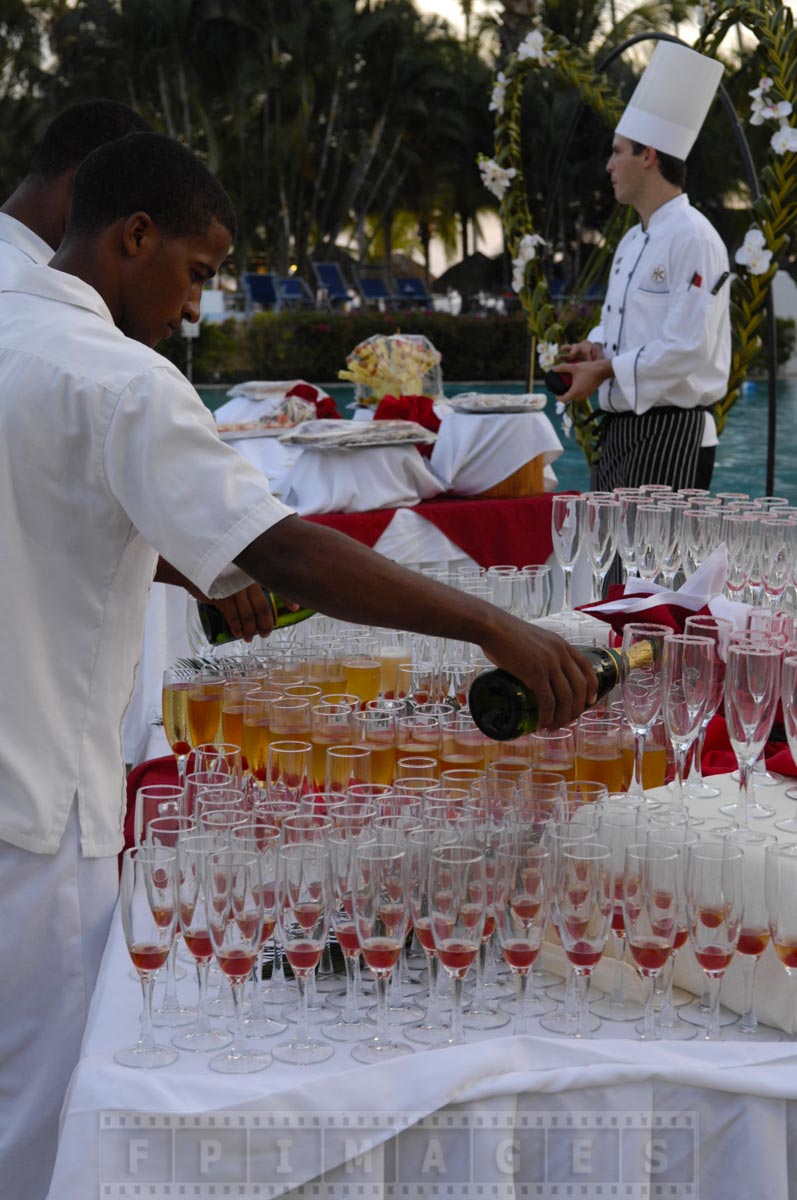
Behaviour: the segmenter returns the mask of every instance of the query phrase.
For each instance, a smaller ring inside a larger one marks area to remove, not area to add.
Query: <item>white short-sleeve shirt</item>
[[[292,512],[273,497],[264,476],[218,439],[212,418],[187,380],[158,353],[123,335],[100,295],[84,281],[45,266],[21,268],[0,294],[0,644],[4,683],[0,691],[0,839],[33,851],[52,853],[58,848],[73,798],[77,793],[83,854],[110,855],[121,849],[124,784],[121,726],[140,653],[147,596],[159,553],[209,595],[227,595],[247,577],[218,579],[235,557],[260,534]]]
[[[0,212],[0,286],[4,286],[21,266],[44,265],[53,257],[54,251],[47,243],[23,223],[8,214]]]

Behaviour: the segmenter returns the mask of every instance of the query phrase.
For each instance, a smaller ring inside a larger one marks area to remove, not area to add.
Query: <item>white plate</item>
[[[523,413],[543,411],[546,405],[546,397],[538,394],[496,395],[473,393],[463,393],[448,399],[446,403],[456,412],[475,414],[504,414]]]
[[[279,437],[290,431],[289,427],[281,426],[271,428],[255,427],[251,429],[244,430],[219,428],[218,431],[220,439],[225,442],[254,438],[274,438]]]

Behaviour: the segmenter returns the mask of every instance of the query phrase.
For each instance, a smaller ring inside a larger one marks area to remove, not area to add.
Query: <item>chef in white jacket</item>
[[[684,191],[687,158],[713,99],[722,73],[722,65],[681,45],[664,41],[659,42],[615,133],[607,166],[617,201],[632,205],[641,219],[622,239],[615,252],[600,323],[584,342],[563,347],[558,368],[572,374],[572,385],[561,398],[565,402],[587,398],[598,388],[601,411],[600,458],[593,471],[592,486],[599,490],[656,483],[680,487],[695,486],[701,449],[710,466],[717,433],[709,407],[725,395],[731,359],[728,250],[709,221],[691,205]]]

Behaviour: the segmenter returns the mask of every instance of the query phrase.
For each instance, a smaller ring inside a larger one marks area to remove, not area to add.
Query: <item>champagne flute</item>
[[[706,1040],[720,1040],[719,999],[721,981],[736,951],[742,926],[743,904],[742,848],[724,841],[715,843],[699,842],[687,848],[685,895],[690,940],[695,957],[707,976],[710,995],[710,1016],[705,1035]]]
[[[619,526],[619,502],[615,499],[600,499],[588,496],[586,502],[584,544],[593,575],[592,600],[599,601],[602,597],[604,580],[616,555]]]
[[[660,1040],[660,1034],[656,1028],[654,1008],[654,982],[669,960],[677,933],[680,902],[681,874],[678,849],[662,844],[648,843],[627,846],[622,881],[624,926],[631,954],[642,979],[645,1011],[642,1026],[636,1026],[642,1040]]]
[[[278,797],[292,803],[299,803],[311,791],[310,780],[312,769],[312,746],[310,741],[272,741],[268,748],[266,775],[266,790],[269,800]]]
[[[354,921],[362,954],[374,978],[377,998],[376,1034],[352,1047],[352,1056],[356,1061],[369,1064],[414,1053],[411,1046],[393,1040],[388,1022],[387,1001],[387,985],[399,960],[408,929],[409,911],[405,850],[390,841],[369,841],[354,848],[352,891]]]
[[[792,1018],[791,1037],[797,1036],[797,907],[793,901],[797,892],[797,843],[770,846],[765,852],[765,894],[770,935],[776,952],[787,973],[792,988]]]
[[[457,844],[458,836],[455,830],[420,828],[409,833],[405,844],[410,911],[416,936],[423,951],[427,968],[428,998],[426,1013],[420,1020],[405,1027],[404,1032],[409,1039],[429,1046],[447,1044],[449,1035],[449,1026],[441,1010],[439,996],[439,964],[432,928],[429,886],[429,862],[431,853],[438,848]]]
[[[797,760],[797,657],[787,650],[782,663],[781,695],[784,726],[790,751],[793,759]],[[797,833],[797,815],[775,822],[775,828],[790,833]],[[791,788],[784,793],[790,799],[797,799],[797,789]]]
[[[178,1027],[193,1023],[196,1016],[195,1008],[181,1004],[177,991],[178,972],[176,962],[179,941],[181,934],[178,920],[175,929],[175,936],[166,965],[165,987],[161,1003],[154,1011],[153,1023],[157,1026]],[[173,811],[165,815],[152,817],[146,822],[145,835],[146,844],[163,846],[175,852],[180,838],[196,831],[194,819],[181,816]],[[180,978],[186,973],[180,967]]]
[[[334,900],[330,852],[327,846],[312,840],[281,846],[278,860],[277,909],[280,934],[284,952],[293,971],[299,989],[299,1006],[296,1027],[290,1040],[277,1045],[272,1052],[280,1061],[297,1065],[309,1065],[326,1061],[334,1052],[332,1046],[311,1036],[307,1009],[308,997],[308,978],[318,965],[328,934],[330,916]]]
[[[335,901],[332,910],[332,926],[343,956],[346,974],[346,990],[341,1013],[337,1020],[322,1026],[325,1036],[340,1041],[358,1041],[374,1030],[373,1022],[360,1012],[360,944],[354,917],[352,881],[355,846],[375,840],[370,825],[353,825],[338,825],[330,832],[327,842],[329,848]]]
[[[217,673],[207,672],[195,676],[189,683],[187,710],[191,744],[195,746],[214,741],[217,736],[221,721],[221,708],[223,680]]]
[[[624,625],[622,643],[621,693],[627,721],[634,735],[634,769],[632,782],[628,789],[628,796],[644,798],[645,794],[642,782],[643,757],[646,737],[658,717],[661,706],[660,676],[663,647],[672,630],[662,625],[631,622]],[[646,662],[634,661],[632,649],[641,642],[651,642],[652,654]]]
[[[183,794],[183,786],[163,784],[150,784],[137,789],[134,816],[134,842],[138,847],[148,840],[149,823],[154,819],[167,816],[179,816]]]
[[[219,848],[215,834],[194,834],[180,836],[177,846],[179,918],[183,939],[195,962],[198,988],[198,998],[195,1023],[172,1037],[172,1042],[180,1049],[200,1052],[220,1049],[229,1045],[232,1039],[228,1031],[214,1028],[211,1023],[207,994],[209,969],[213,958],[213,950],[209,930],[207,886],[207,863],[209,855]]]
[[[774,1030],[760,1026],[755,1012],[754,991],[755,973],[761,957],[770,941],[770,935],[765,887],[766,852],[778,842],[774,835],[755,832],[737,831],[726,836],[727,843],[740,846],[743,851],[742,864],[742,880],[744,901],[742,923],[738,944],[738,953],[743,973],[744,991],[741,1015],[730,1031],[732,1035],[737,1034],[741,1040],[779,1040]]]
[[[668,515],[665,509],[653,503],[638,504],[634,532],[634,556],[638,574],[642,579],[653,581],[660,573],[667,548]]]
[[[585,501],[581,495],[556,495],[553,499],[551,516],[554,553],[564,576],[564,592],[561,614],[570,617],[573,613],[571,598],[572,574],[581,549],[584,535]]]
[[[230,983],[233,1000],[235,1020],[232,1045],[228,1049],[211,1059],[208,1065],[211,1069],[224,1074],[249,1074],[265,1069],[273,1062],[270,1053],[249,1048],[243,1018],[243,989],[257,960],[261,942],[263,915],[263,891],[259,854],[237,848],[211,851],[206,860],[205,880],[208,923],[211,944],[219,967]]]
[[[671,812],[676,818],[685,811],[684,798],[684,778],[686,758],[689,749],[699,733],[705,712],[713,687],[714,642],[708,637],[698,637],[685,634],[673,634],[665,640],[662,652],[661,680],[662,698],[662,713],[666,731],[675,753],[675,774]]]
[[[741,828],[750,830],[750,818],[765,818],[773,815],[774,810],[761,804],[752,796],[751,777],[753,765],[761,753],[770,734],[780,690],[780,672],[781,652],[778,647],[757,643],[731,643],[727,652],[725,687],[725,710],[729,736],[739,767],[739,796],[737,802],[720,807],[720,811],[738,821]]]
[[[690,1040],[696,1036],[699,1021],[690,1022],[682,1019],[673,1002],[673,985],[674,963],[679,950],[688,941],[688,923],[686,914],[685,889],[686,849],[706,835],[702,826],[700,832],[685,825],[661,825],[654,816],[646,834],[649,843],[664,845],[677,851],[679,860],[678,867],[680,901],[672,950],[662,973],[662,1000],[657,1022],[659,1036],[665,1040]],[[699,1004],[695,1001],[695,1007],[699,1009]]]
[[[614,908],[614,889],[611,866],[611,851],[607,846],[593,841],[566,845],[560,852],[555,891],[559,933],[566,956],[575,969],[579,995],[578,1013],[574,1036],[580,1038],[589,1037],[591,1027],[588,995],[591,974],[603,954],[611,925]]]
[[[700,730],[696,740],[691,771],[686,782],[686,791],[688,799],[712,799],[720,796],[721,790],[705,782],[702,772],[702,755],[707,727],[718,710],[723,694],[727,649],[733,629],[733,623],[720,617],[697,615],[688,617],[685,622],[684,631],[687,635],[710,638],[714,644],[714,653],[711,686]]]
[[[340,793],[342,800],[352,784],[372,783],[371,750],[365,745],[340,744],[327,747],[326,753],[326,765],[324,791]]]
[[[635,1020],[644,1014],[637,1000],[628,997],[626,993],[624,960],[627,935],[623,906],[623,876],[627,847],[640,843],[644,838],[649,818],[645,806],[605,809],[598,818],[597,839],[608,847],[611,853],[611,867],[613,883],[613,909],[611,925],[612,937],[617,959],[617,964],[612,991],[592,1005],[592,1012],[597,1016],[615,1021]]]
[[[263,916],[259,951],[253,974],[254,993],[249,1012],[244,1021],[245,1032],[252,1037],[269,1037],[285,1032],[286,1024],[267,1015],[262,981],[266,946],[273,935],[276,925],[276,887],[277,859],[281,833],[277,826],[255,818],[230,832],[230,848],[244,850],[257,854],[260,860],[260,872],[263,903]]]
[[[623,567],[623,582],[636,575],[635,550],[635,532],[636,514],[638,505],[645,502],[645,494],[639,489],[630,488],[626,489],[614,489],[619,504],[618,523],[618,551]]]
[[[532,993],[530,1001],[527,994],[532,968],[539,954],[550,911],[552,895],[552,867],[550,850],[532,841],[499,844],[495,858],[495,916],[498,941],[502,954],[515,980],[516,992],[513,1036],[528,1034],[528,1017],[548,1011],[548,1006],[537,1001]]]
[[[547,565],[526,565],[521,568],[521,576],[528,580],[525,593],[526,611],[524,615],[527,620],[535,620],[548,616],[551,608],[552,596],[551,567]]]
[[[242,775],[242,754],[240,745],[221,741],[207,743],[196,746],[194,752],[194,768],[195,772],[206,771],[227,775],[231,785],[240,786]]]
[[[115,1053],[114,1060],[124,1066],[150,1068],[167,1066],[178,1058],[176,1049],[156,1044],[152,1022],[152,997],[155,974],[166,962],[173,942],[177,915],[175,852],[165,847],[144,845],[124,851],[120,889],[120,907],[123,929],[128,951],[141,983],[143,1004],[139,1039],[135,1045]]]
[[[464,979],[479,949],[484,926],[487,891],[486,861],[484,852],[475,846],[452,845],[437,848],[431,853],[429,869],[430,916],[434,944],[440,961],[452,980],[453,1000],[451,1027],[448,1044],[459,1045],[465,1042],[462,1015],[462,996]]]
[[[185,778],[186,764],[191,748],[188,718],[188,690],[193,672],[179,668],[167,668],[163,673],[162,696],[162,710],[164,733],[176,760],[179,786],[183,786]]]

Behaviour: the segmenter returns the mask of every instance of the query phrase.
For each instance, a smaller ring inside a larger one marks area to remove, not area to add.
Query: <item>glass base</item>
[[[208,1065],[211,1070],[220,1073],[235,1075],[255,1073],[263,1070],[270,1066],[273,1060],[270,1052],[247,1050],[242,1052],[222,1054],[210,1059]]]
[[[560,978],[556,986],[548,988],[546,994],[555,1000],[564,1003],[566,991],[566,982]],[[590,1002],[590,1007],[592,1007],[593,1001],[600,1001],[605,997],[606,993],[591,985],[589,994]],[[535,987],[537,986],[535,979]]]
[[[345,989],[342,993],[329,993],[325,994],[325,1004],[330,1011],[333,1012],[338,1009],[345,1007],[346,997]],[[368,1011],[372,1009],[376,1006],[376,998],[372,995],[363,995],[362,986],[358,991],[358,1007],[363,1011]]]
[[[781,1030],[759,1023],[752,1029],[741,1026],[741,1017],[738,1022],[727,1026],[723,1035],[723,1040],[743,1042],[781,1042],[785,1036]]]
[[[719,811],[723,814],[740,823],[740,827],[744,827],[745,814],[752,820],[766,819],[775,815],[775,809],[762,804],[756,800],[752,800],[747,806],[743,806],[736,802],[719,807]]]
[[[174,1008],[164,1009],[157,1009],[153,1011],[153,1025],[157,1027],[174,1028],[195,1024],[197,1013],[195,1007],[179,1006]]]
[[[287,1023],[267,1016],[257,1017],[251,1015],[244,1018],[243,1024],[248,1038],[260,1039],[275,1036],[285,1032],[288,1027]]]
[[[615,1022],[638,1021],[644,1015],[644,1005],[627,996],[622,1004],[615,1002],[608,992],[603,998],[590,1003],[591,1010],[600,1018]]]
[[[774,828],[792,834],[797,834],[797,817],[792,817],[774,823]]]
[[[472,1005],[463,1017],[463,1024],[466,1029],[482,1030],[499,1028],[509,1023],[510,1019],[509,1015],[501,1009],[486,1007],[482,1004],[478,1009]]]
[[[678,1016],[672,1025],[662,1025],[657,1021],[656,1026],[660,1039],[666,1041],[672,1041],[691,1040],[697,1036],[699,1031],[698,1026],[684,1022]]]
[[[121,1065],[134,1068],[153,1069],[167,1066],[176,1061],[179,1056],[177,1051],[168,1046],[158,1045],[147,1047],[137,1045],[118,1051],[113,1055],[114,1061]]]
[[[367,1041],[357,1043],[352,1049],[352,1056],[356,1061],[368,1065],[385,1061],[395,1058],[414,1054],[413,1046],[376,1037]]]
[[[283,1062],[295,1065],[309,1065],[324,1062],[334,1055],[334,1048],[330,1045],[312,1038],[302,1042],[292,1041],[277,1044],[273,1049],[273,1057]]]
[[[563,1009],[558,1012],[541,1018],[540,1025],[548,1031],[558,1035],[576,1037],[579,1024],[577,1017],[566,1016]],[[601,1027],[601,1020],[590,1011],[582,1024],[588,1035],[595,1032]]]
[[[782,785],[785,781],[785,777],[779,774],[768,771],[761,772],[753,771],[751,781],[754,787],[760,786],[769,787]],[[731,777],[735,782],[739,782],[739,772],[737,768],[732,774]]]
[[[405,1001],[401,1006],[392,1006],[388,1005],[386,1019],[388,1026],[402,1026],[410,1023],[419,1021],[425,1014],[425,1009],[421,1006],[417,1004]]]
[[[361,1041],[374,1033],[375,1024],[370,1018],[361,1016],[357,1021],[346,1022],[342,1019],[332,1022],[321,1027],[324,1036],[336,1041],[346,1042]]]
[[[514,985],[510,975],[503,978],[500,977],[493,981],[486,981],[483,986],[485,993],[490,1000],[501,999],[514,996]],[[535,976],[535,987],[537,986]]]
[[[424,1020],[415,1024],[404,1027],[403,1034],[408,1039],[428,1047],[448,1044],[450,1037],[450,1025],[443,1021],[428,1020],[424,1017]]]
[[[531,970],[535,988],[549,988],[562,983],[562,976],[550,971],[543,969],[537,971]]]
[[[679,1018],[701,1028],[707,1028],[710,1021],[710,1015],[708,1010],[701,1008],[699,1000],[694,1000],[691,1004],[679,1009]],[[732,1024],[738,1020],[738,1015],[720,1004],[719,1017],[720,1026],[723,1027]]]
[[[687,781],[684,788],[685,801],[695,800],[714,799],[721,795],[721,790],[711,785],[704,780],[701,784],[691,784]]]
[[[283,984],[276,984],[272,985],[269,980],[262,985],[261,991],[262,1003],[273,1006],[281,1006],[285,1004],[292,1003],[296,1004],[298,997],[298,988],[287,983]]]
[[[175,1034],[171,1040],[173,1045],[182,1050],[194,1052],[203,1052],[220,1050],[231,1044],[233,1039],[229,1032],[225,1030],[211,1029],[201,1033],[194,1027],[181,1033]]]
[[[784,793],[786,798],[793,801],[797,801],[797,787],[789,787]]]
[[[318,1005],[314,1006],[308,1006],[307,1013],[307,1020],[310,1025],[320,1025],[329,1021],[335,1014],[335,1010],[330,1008],[325,1005]],[[295,999],[293,1003],[288,1005],[281,1011],[281,1018],[291,1024],[296,1024],[298,1019],[298,1004]]]
[[[550,993],[537,993],[534,999],[528,995],[524,1007],[524,1017],[529,1018],[540,1017],[554,1012],[558,1007],[556,1001],[550,997]],[[517,1015],[517,999],[513,998],[501,1002],[501,1007],[513,1017]]]

